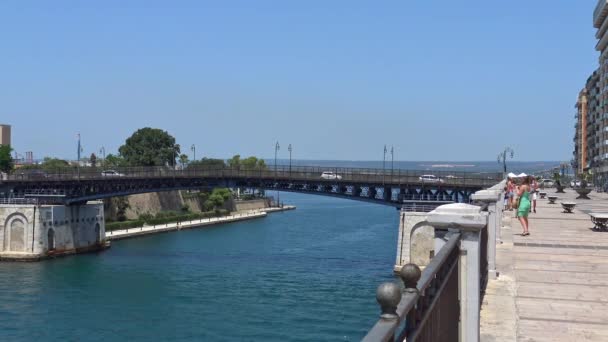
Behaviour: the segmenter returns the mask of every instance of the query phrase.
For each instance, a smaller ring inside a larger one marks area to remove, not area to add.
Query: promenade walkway
[[[504,225],[501,234],[503,243],[497,247],[497,269],[500,273],[499,278],[489,282],[482,306],[481,319],[481,341],[608,341],[608,232],[593,231],[588,212],[608,212],[608,194],[590,193],[591,200],[575,200],[577,194],[571,189],[566,189],[566,194],[557,194],[549,189],[548,193],[559,197],[555,204],[549,204],[546,199],[537,201],[537,214],[530,213],[530,236],[524,237],[519,235],[522,231],[520,223],[514,218],[514,212],[505,211]],[[561,200],[578,202],[573,214],[562,213]]]
[[[283,207],[266,208],[257,210],[252,210],[244,212],[233,213],[227,216],[201,219],[200,220],[184,221],[178,224],[177,222],[153,226],[145,226],[138,228],[133,228],[121,230],[117,230],[106,232],[106,240],[116,240],[136,237],[139,236],[155,234],[172,231],[185,229],[200,228],[206,226],[216,225],[226,223],[248,220],[265,217],[269,213],[296,209],[295,206],[285,206]]]

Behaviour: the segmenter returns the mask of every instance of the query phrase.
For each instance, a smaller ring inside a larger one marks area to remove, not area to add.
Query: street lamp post
[[[292,161],[292,145],[290,144],[288,145],[289,157],[289,174],[291,178]]]
[[[504,152],[499,153],[498,157],[497,158],[498,163],[502,162],[503,166],[503,176],[507,177],[506,176],[507,172],[507,168],[506,161],[507,157],[510,156],[512,160],[514,153],[513,148],[507,147],[502,151]]]
[[[105,152],[106,154],[105,149],[105,148],[103,145],[100,149],[100,155],[102,155],[102,167],[105,168],[105,158],[106,160]]]
[[[394,146],[391,146],[391,151],[390,149],[391,157],[391,180],[393,176],[394,164]]]
[[[275,171],[274,175],[275,181],[275,185],[277,188],[276,195],[277,193],[277,208],[279,205],[279,195],[277,179],[277,154],[280,149],[280,146],[278,140],[275,145],[275,158],[274,162],[275,166],[274,165]]]
[[[388,146],[384,145],[383,163],[383,186],[385,182],[385,165],[386,159],[387,147]]]

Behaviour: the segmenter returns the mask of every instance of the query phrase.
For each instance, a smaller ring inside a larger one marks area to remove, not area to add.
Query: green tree
[[[45,157],[41,165],[42,168],[48,170],[58,169],[65,168],[70,166],[68,162],[65,160],[59,159],[57,158]]]
[[[245,169],[251,170],[254,169],[266,169],[266,165],[264,160],[253,156],[244,159],[240,161],[240,165]]]
[[[251,156],[247,158],[246,158],[241,161],[241,164],[244,169],[250,170],[255,169],[258,164],[258,160],[256,157],[252,156]]]
[[[206,168],[211,169],[220,169],[225,167],[226,165],[224,161],[225,160],[220,159],[206,158],[206,157],[198,161],[193,161],[189,163],[188,167]]]
[[[11,155],[12,149],[10,145],[0,145],[0,172],[9,173],[13,170],[14,164],[14,163],[13,159]]]
[[[129,137],[124,144],[119,148],[119,152],[129,165],[136,166],[161,166],[167,164],[174,166],[176,161],[175,157],[180,154],[180,146],[175,142],[175,138],[163,130],[146,127],[138,130]]]
[[[231,190],[224,188],[215,188],[204,203],[205,207],[209,209],[215,209],[223,206],[225,202],[229,200],[232,196]]]
[[[127,163],[125,159],[121,156],[117,156],[112,154],[108,154],[105,159],[103,164],[105,168],[117,167],[126,166]]]
[[[236,154],[238,155],[234,155],[230,160],[229,158],[227,162],[229,167],[236,169],[240,168],[241,164],[241,162],[240,155]]]
[[[97,158],[95,154],[96,153],[92,153],[89,159],[92,167],[95,168],[96,166]]]
[[[179,157],[179,161],[182,167],[182,169],[184,168],[187,163],[188,165],[188,160],[189,160],[188,156],[185,154],[181,154]]]

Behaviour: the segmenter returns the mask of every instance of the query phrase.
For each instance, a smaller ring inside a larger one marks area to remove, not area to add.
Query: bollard
[[[398,285],[392,282],[385,282],[378,286],[376,294],[376,301],[380,304],[381,308],[381,313],[380,318],[386,320],[394,320],[398,319],[398,316],[396,310],[399,303],[401,299],[401,293],[400,289]]]

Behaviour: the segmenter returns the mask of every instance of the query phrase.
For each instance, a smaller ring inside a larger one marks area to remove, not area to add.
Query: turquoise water
[[[281,199],[298,207],[295,211],[271,214],[264,219],[113,242],[112,248],[102,253],[63,258],[37,263],[0,263],[0,341],[168,341],[358,341],[377,320],[379,309],[374,297],[378,283],[392,279],[398,226],[398,213],[394,208],[327,197],[281,193]]]

